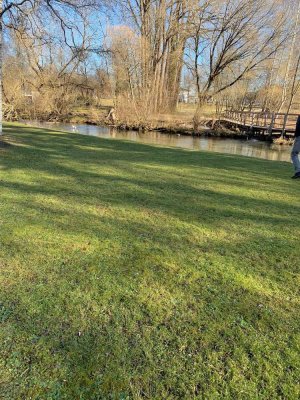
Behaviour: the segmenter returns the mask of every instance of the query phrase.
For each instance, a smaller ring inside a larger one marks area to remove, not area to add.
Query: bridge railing
[[[298,114],[275,113],[267,112],[253,112],[245,111],[225,110],[223,116],[227,119],[236,122],[245,126],[261,128],[265,130],[271,131],[286,132],[294,132]]]

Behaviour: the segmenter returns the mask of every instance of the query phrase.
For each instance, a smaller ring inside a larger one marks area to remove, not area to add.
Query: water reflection
[[[240,155],[260,158],[277,161],[290,161],[290,156],[291,146],[282,146],[270,143],[253,140],[245,141],[247,140],[228,139],[216,138],[196,137],[162,133],[158,132],[151,132],[121,131],[109,127],[86,125],[76,125],[61,123],[34,122],[32,121],[27,123],[34,126],[57,129],[64,131],[76,132],[82,134],[104,138],[122,139],[149,144],[154,144],[162,146],[175,147],[183,148],[193,150],[201,150]]]

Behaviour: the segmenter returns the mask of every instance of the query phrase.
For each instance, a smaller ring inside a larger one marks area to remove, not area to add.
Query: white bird
[[[72,125],[72,129],[73,131],[77,131],[77,126],[76,125]]]

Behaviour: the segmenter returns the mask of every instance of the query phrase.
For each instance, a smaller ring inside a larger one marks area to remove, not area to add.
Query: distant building
[[[180,103],[186,103],[193,104],[197,103],[198,99],[196,92],[194,89],[191,89],[181,88],[179,94],[179,99],[178,99]]]

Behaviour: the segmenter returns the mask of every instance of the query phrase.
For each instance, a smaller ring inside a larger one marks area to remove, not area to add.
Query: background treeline
[[[35,118],[58,119],[67,115],[77,107],[101,107],[104,98],[113,101],[120,119],[146,121],[159,113],[173,113],[180,102],[192,103],[193,120],[196,126],[207,105],[212,105],[217,112],[225,108],[265,110],[283,112],[299,110],[299,71],[300,57],[299,38],[300,0],[194,0],[170,0],[70,1],[35,0],[9,9],[3,16],[4,39],[3,48],[3,111],[6,118]]]

